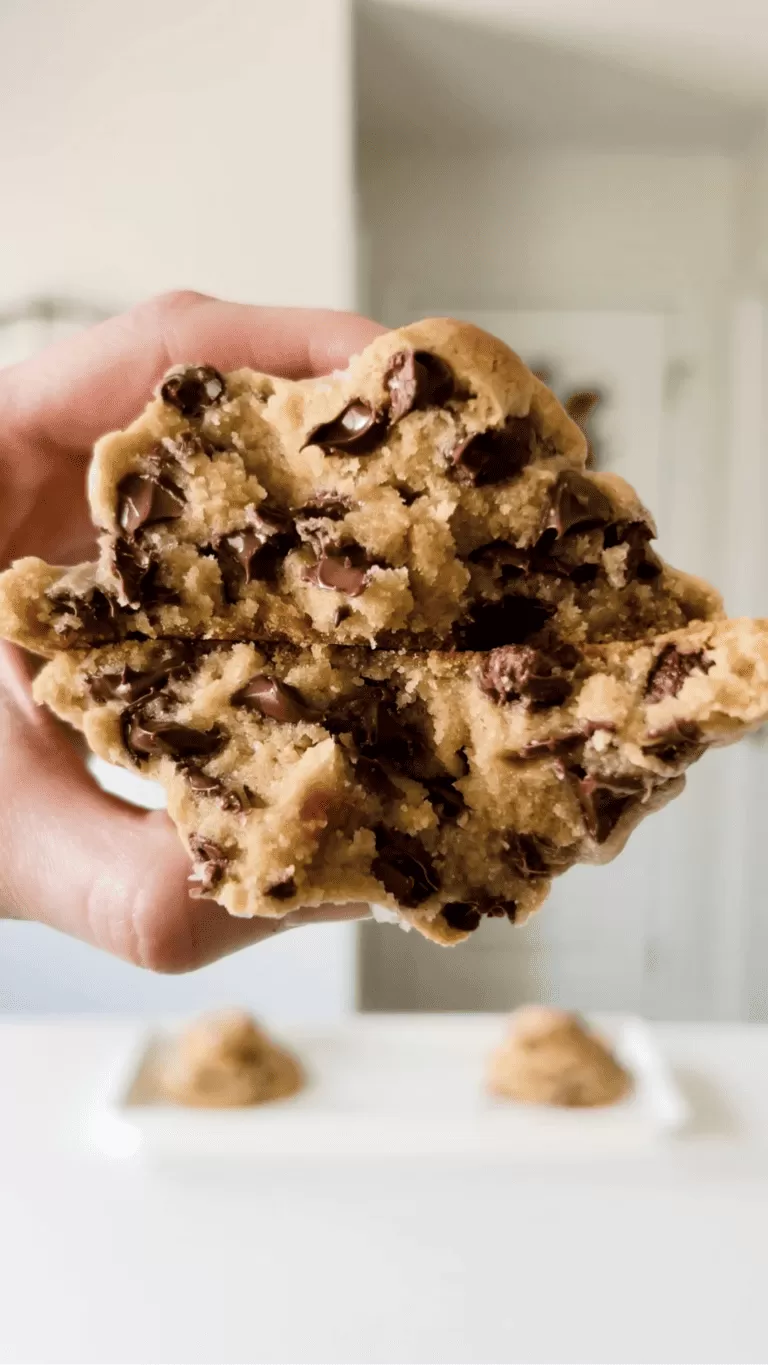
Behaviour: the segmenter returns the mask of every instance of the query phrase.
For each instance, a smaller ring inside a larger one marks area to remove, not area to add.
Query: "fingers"
[[[371,912],[367,904],[323,905],[291,912],[282,919],[243,919],[234,917],[215,902],[190,900],[187,907],[181,906],[181,913],[176,921],[167,918],[161,922],[154,917],[149,924],[150,933],[143,935],[144,964],[158,971],[177,973],[203,966],[250,945],[303,926],[320,923],[356,921],[368,917]]]
[[[6,428],[20,441],[45,448],[84,451],[104,432],[126,425],[140,412],[163,373],[175,362],[206,362],[224,371],[246,366],[289,378],[327,373],[339,367],[383,330],[377,324],[352,314],[331,311],[260,307],[224,302],[191,292],[164,295],[63,341],[0,374],[0,395]]]
[[[325,907],[290,914],[285,920],[235,919],[214,902],[190,899],[188,892],[189,858],[166,815],[139,811],[104,793],[91,778],[57,722],[44,709],[36,707],[29,694],[27,671],[21,651],[0,645],[0,786],[5,796],[0,807],[0,914],[40,921],[144,967],[169,972],[187,971],[296,925],[321,919],[356,918],[367,912],[364,906]]]

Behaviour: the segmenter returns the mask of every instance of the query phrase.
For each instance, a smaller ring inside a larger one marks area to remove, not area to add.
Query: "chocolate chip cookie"
[[[52,659],[35,682],[37,699],[83,730],[96,753],[161,781],[194,863],[194,889],[240,915],[283,915],[296,906],[362,899],[386,905],[437,942],[458,942],[490,916],[521,923],[545,898],[551,878],[576,862],[605,860],[618,852],[634,823],[682,789],[685,769],[710,745],[735,739],[768,716],[768,623],[726,620],[716,591],[664,564],[653,548],[653,519],[621,478],[586,471],[586,439],[548,390],[507,347],[471,326],[439,318],[381,336],[341,374],[294,383],[243,370],[226,376],[203,364],[174,369],[138,421],[98,442],[89,479],[90,508],[101,533],[98,562],[64,570],[27,558],[0,576],[0,633]]]

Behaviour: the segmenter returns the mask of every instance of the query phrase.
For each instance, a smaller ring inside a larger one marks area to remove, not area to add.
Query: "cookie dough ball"
[[[601,1039],[587,1029],[576,1015],[552,1007],[528,1006],[515,1012],[507,1038],[491,1059],[487,1086],[493,1094],[523,1102],[574,1107],[598,1106],[612,1103],[626,1096],[632,1087],[630,1077]]]
[[[288,1097],[302,1088],[304,1077],[297,1059],[277,1045],[245,1011],[232,1010],[205,1016],[192,1025],[175,1043],[161,1071],[161,1089],[168,1098],[180,1104],[201,1107],[241,1107]]]

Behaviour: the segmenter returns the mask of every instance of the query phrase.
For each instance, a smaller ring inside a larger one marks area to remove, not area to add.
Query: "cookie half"
[[[586,438],[547,389],[504,344],[467,324],[436,318],[381,336],[339,375],[296,382],[243,370],[225,376],[206,365],[182,367],[167,375],[146,410],[131,426],[98,442],[88,482],[91,511],[100,535],[99,561],[65,570],[28,557],[0,577],[0,633],[41,654],[128,638],[189,638],[476,650],[533,642],[545,626],[577,645],[644,639],[721,613],[716,592],[665,565],[652,548],[654,521],[628,485],[615,475],[586,473]]]
[[[170,812],[194,861],[193,886],[237,915],[281,916],[298,907],[360,900],[387,907],[430,938],[447,943],[462,940],[488,916],[520,923],[545,900],[551,880],[576,862],[603,862],[615,856],[638,821],[682,790],[685,772],[711,745],[731,742],[768,718],[768,621],[701,622],[643,644],[620,643],[579,649],[553,636],[537,646],[504,646],[488,653],[436,652],[417,654],[318,646],[303,651],[282,645],[134,642],[58,654],[35,679],[35,697],[82,731],[96,754],[163,783]]]

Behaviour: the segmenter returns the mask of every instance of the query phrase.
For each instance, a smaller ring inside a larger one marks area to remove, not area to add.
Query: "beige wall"
[[[347,306],[352,302],[354,267],[351,170],[350,68],[347,0],[89,0],[5,0],[0,7],[0,301],[42,292],[84,295],[112,307],[171,287],[190,287],[254,301]]]

